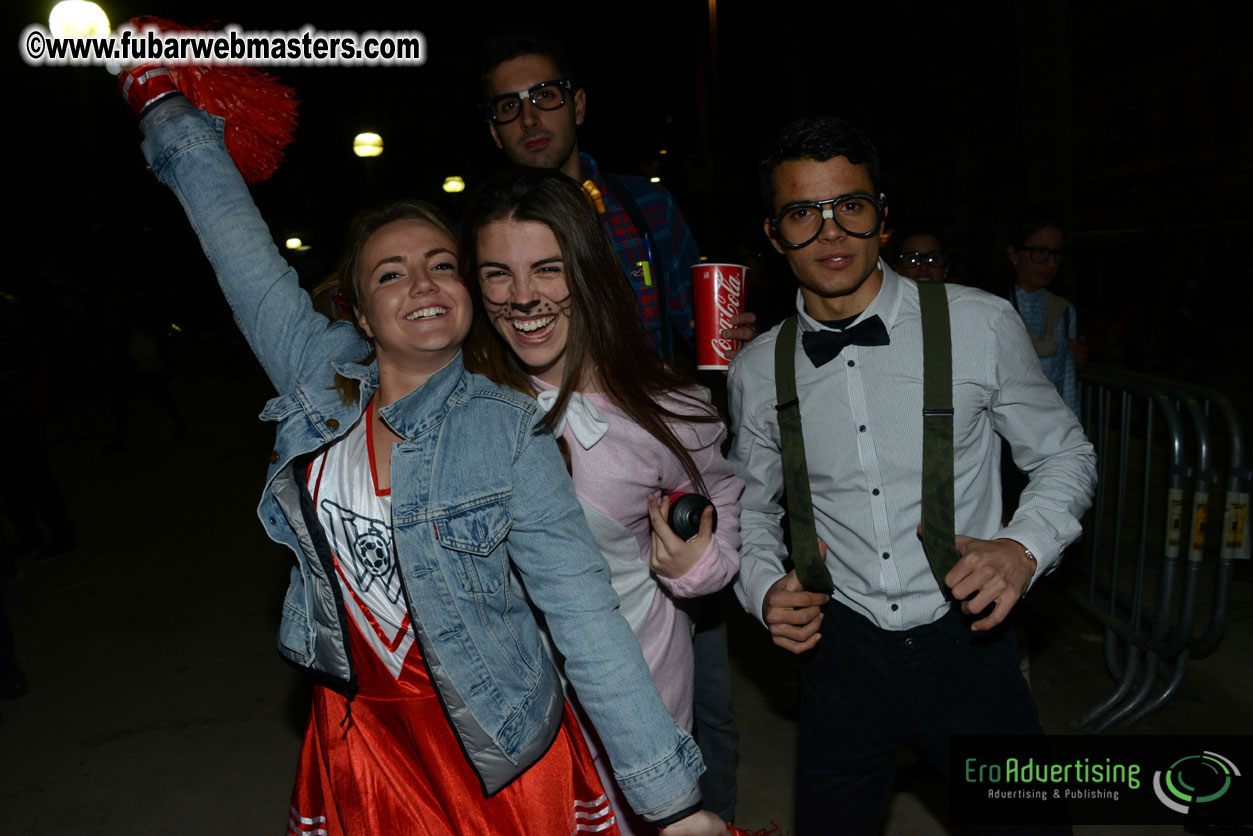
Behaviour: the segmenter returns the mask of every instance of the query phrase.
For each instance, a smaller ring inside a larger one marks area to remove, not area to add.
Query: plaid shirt
[[[601,194],[605,207],[601,220],[617,255],[634,288],[649,344],[659,353],[663,352],[662,324],[657,281],[665,281],[671,331],[690,347],[694,346],[692,296],[690,267],[700,261],[699,249],[683,217],[668,191],[640,177],[618,177],[636,202],[649,226],[656,249],[652,266],[652,284],[646,286],[641,263],[648,258],[642,233],[636,230],[628,213],[609,188],[599,167],[590,155],[579,153],[583,177],[592,180]]]

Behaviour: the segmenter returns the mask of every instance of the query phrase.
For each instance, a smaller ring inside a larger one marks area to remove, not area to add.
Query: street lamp
[[[353,142],[353,151],[359,157],[378,157],[383,151],[383,140],[379,134],[371,132],[363,132],[355,136]]]
[[[110,35],[109,21],[106,14],[96,3],[85,0],[63,0],[54,6],[50,13],[48,23],[50,33],[57,37],[68,38],[103,37]]]
[[[442,187],[446,193],[459,193],[465,190],[466,185],[462,177],[454,175],[445,178]]]

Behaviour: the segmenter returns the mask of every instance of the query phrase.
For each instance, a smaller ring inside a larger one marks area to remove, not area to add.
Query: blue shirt
[[[1030,293],[1014,285],[1015,306],[1024,322],[1031,331],[1033,338],[1055,340],[1057,347],[1056,352],[1050,356],[1039,358],[1045,375],[1058,390],[1064,403],[1078,416],[1080,408],[1076,366],[1070,352],[1070,341],[1077,337],[1076,313],[1073,306],[1068,302],[1064,314],[1060,317],[1051,334],[1042,334],[1046,308],[1046,296],[1043,290]]]

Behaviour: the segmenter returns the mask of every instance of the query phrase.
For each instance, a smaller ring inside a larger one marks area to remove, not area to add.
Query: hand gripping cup
[[[745,279],[748,268],[737,264],[702,263],[691,266],[696,322],[697,348],[697,368],[701,370],[726,370],[732,353],[740,347],[740,341],[721,339],[722,330],[732,326],[729,318],[743,311]]]

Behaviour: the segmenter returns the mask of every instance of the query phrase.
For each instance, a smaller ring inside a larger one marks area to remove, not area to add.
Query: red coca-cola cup
[[[692,266],[697,346],[697,368],[703,370],[724,370],[728,368],[731,354],[740,347],[740,341],[723,339],[720,332],[732,326],[731,317],[743,312],[745,279],[748,268],[740,264],[701,263]]]

